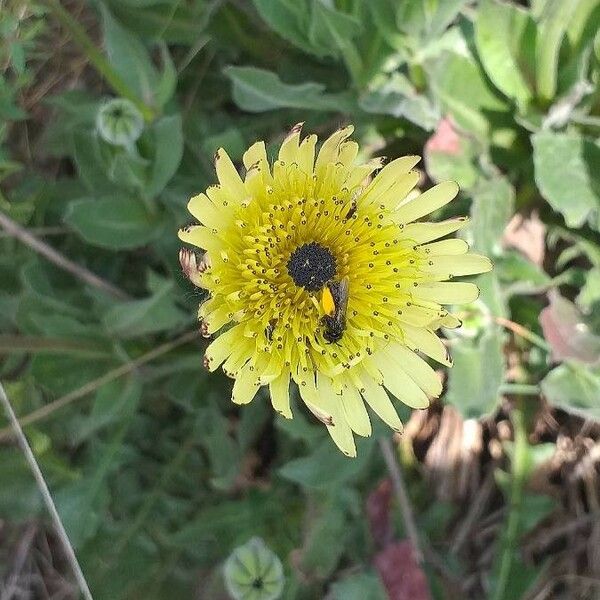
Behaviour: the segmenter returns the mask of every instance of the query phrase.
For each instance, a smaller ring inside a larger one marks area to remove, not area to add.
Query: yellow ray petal
[[[216,370],[225,360],[231,353],[237,340],[242,339],[244,326],[240,324],[235,326],[221,334],[207,347],[205,355],[207,360],[207,367],[211,372]]]
[[[267,361],[264,367],[257,365],[258,378],[261,385],[265,385],[269,384],[279,376],[282,370],[283,362],[280,353],[275,350],[269,355],[266,355]]]
[[[301,171],[308,176],[312,176],[314,165],[316,144],[317,142],[317,136],[313,134],[303,139],[300,145],[298,153],[298,165]]]
[[[191,198],[187,206],[189,211],[199,222],[212,229],[217,230],[220,228],[223,223],[223,217],[220,211],[206,195],[202,193]]]
[[[316,159],[315,170],[317,177],[323,177],[326,168],[329,163],[334,163],[338,162],[339,148],[340,143],[347,138],[353,133],[354,128],[351,124],[349,126],[339,129],[323,142]]]
[[[342,163],[345,167],[350,168],[353,164],[358,154],[359,146],[356,142],[352,141],[344,141],[340,146],[339,151],[338,162]]]
[[[395,210],[398,205],[404,200],[417,184],[420,178],[420,173],[417,171],[411,171],[398,179],[388,190],[381,194],[371,198],[372,203],[390,210]]]
[[[268,164],[266,149],[264,141],[257,141],[244,153],[243,158],[243,163],[246,169],[250,169],[254,164],[261,163]]]
[[[324,395],[318,394],[313,377],[311,377],[304,381],[304,385],[300,384],[298,388],[302,399],[312,413],[322,422],[327,425],[335,424],[332,407],[331,400]]]
[[[356,448],[354,439],[351,428],[343,418],[339,418],[336,425],[327,425],[327,428],[330,435],[334,442],[345,455],[349,457],[356,457]]]
[[[420,160],[420,156],[406,156],[394,160],[384,166],[382,170],[376,175],[363,194],[363,200],[370,204],[377,203],[379,197],[386,192],[409,174],[411,170]],[[403,198],[398,198],[399,203]]]
[[[232,402],[242,405],[250,403],[260,387],[256,382],[256,375],[250,368],[250,363],[248,363],[238,371],[234,384],[232,394]]]
[[[434,332],[429,329],[412,327],[404,325],[403,328],[405,336],[405,343],[411,349],[419,351],[440,363],[449,366],[453,366],[450,359],[446,348],[438,336]]]
[[[457,184],[452,181],[446,181],[437,185],[402,205],[396,211],[394,217],[394,221],[400,223],[409,223],[427,215],[450,202],[457,194],[459,189]]]
[[[465,226],[470,220],[466,217],[461,217],[444,221],[427,223],[411,223],[406,225],[403,231],[402,237],[412,240],[417,244],[422,244],[437,239],[454,232]]]
[[[213,334],[226,324],[230,322],[234,314],[227,305],[221,303],[211,312],[204,317],[204,324],[206,331],[209,335]]]
[[[371,160],[363,165],[358,165],[349,171],[346,179],[344,185],[347,189],[352,190],[358,186],[363,185],[366,178],[376,170],[380,168],[383,162],[383,158],[377,158]]]
[[[461,276],[477,274],[487,272],[492,269],[492,262],[486,257],[473,254],[455,256],[433,256],[428,260],[422,261],[420,268],[423,272],[443,275],[445,279],[455,276]]]
[[[229,199],[229,197],[219,185],[215,185],[207,187],[206,194],[214,205],[215,205],[224,217],[227,217],[231,211],[232,204]]]
[[[356,457],[356,449],[351,427],[346,418],[346,413],[343,406],[341,397],[333,393],[333,389],[330,379],[324,376],[318,376],[318,393],[327,397],[330,411],[333,417],[333,422],[327,425],[328,431],[334,442],[346,456],[352,457]]]
[[[181,240],[213,253],[218,254],[224,245],[224,242],[219,238],[209,229],[203,226],[190,226],[179,230],[178,235]]]
[[[433,321],[440,317],[441,308],[438,304],[437,308],[423,307],[413,304],[410,306],[402,306],[401,310],[401,314],[398,314],[398,320],[404,323],[417,327],[426,327]]]
[[[357,390],[352,388],[348,390],[350,397],[346,392],[342,398],[345,417],[352,431],[363,437],[369,437],[372,432],[371,423],[363,399],[360,395]],[[352,398],[351,402],[348,398]]]
[[[284,140],[280,148],[278,156],[279,160],[282,161],[288,165],[292,163],[299,163],[299,156],[300,134],[303,123],[298,123],[293,127],[288,135]]]
[[[458,238],[453,238],[426,244],[421,246],[420,250],[426,251],[430,256],[439,255],[458,255],[467,253],[469,248],[467,242]]]
[[[235,205],[239,205],[246,197],[246,191],[242,180],[238,172],[226,151],[220,147],[215,154],[215,168],[220,185],[223,191],[227,196],[230,202]]]
[[[397,398],[409,407],[417,409],[425,408],[429,406],[429,399],[425,393],[409,376],[398,363],[392,360],[386,351],[381,351],[374,355],[374,360],[384,377],[384,387]]]
[[[451,329],[459,327],[462,325],[462,321],[457,317],[453,314],[449,313],[439,321],[439,326]]]
[[[252,348],[249,340],[245,339],[241,343],[237,343],[232,350],[232,352],[223,364],[223,372],[230,377],[236,377],[241,368],[248,362],[252,353]]]
[[[467,282],[423,282],[416,285],[413,289],[415,296],[422,299],[445,304],[463,304],[472,302],[478,298],[479,294],[479,289],[475,284]]]
[[[394,361],[400,364],[413,381],[430,396],[438,398],[442,391],[442,383],[440,378],[432,368],[421,358],[413,351],[401,344],[397,343],[393,343],[388,348],[388,352]]]
[[[376,414],[388,425],[397,432],[401,432],[403,428],[402,423],[385,389],[371,378],[367,373],[360,376],[363,383],[363,389],[362,394],[365,400]]]
[[[341,400],[345,418],[351,429],[359,435],[369,437],[372,431],[370,420],[363,400],[355,386],[351,384],[343,386]]]
[[[293,417],[290,406],[290,395],[289,391],[290,375],[288,371],[284,371],[274,380],[269,385],[271,401],[274,409],[280,414],[286,418],[290,419]]]

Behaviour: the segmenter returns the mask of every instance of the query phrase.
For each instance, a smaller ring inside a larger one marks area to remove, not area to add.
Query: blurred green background
[[[222,565],[235,548],[258,536],[282,560],[284,599],[600,599],[600,557],[597,551],[600,493],[600,0],[467,1],[454,0],[2,0],[0,14],[0,376],[47,479],[96,599],[227,598]],[[321,425],[296,401],[293,422],[275,416],[264,393],[243,409],[229,403],[231,381],[204,370],[195,314],[202,295],[179,272],[177,228],[191,221],[185,207],[189,197],[215,182],[211,156],[222,145],[237,163],[248,145],[263,138],[272,154],[291,126],[300,121],[322,137],[351,121],[364,156],[423,154],[423,187],[450,178],[461,184],[461,196],[437,217],[471,214],[466,240],[495,261],[495,271],[477,279],[482,298],[464,311],[465,327],[445,334],[454,360],[440,404],[413,416],[396,447],[426,559],[421,567],[410,558],[403,524],[376,438],[390,433],[376,423],[374,438],[359,440],[359,458],[350,461],[337,451]],[[4,419],[0,420],[0,595],[4,598],[75,598],[70,572],[25,462]]]

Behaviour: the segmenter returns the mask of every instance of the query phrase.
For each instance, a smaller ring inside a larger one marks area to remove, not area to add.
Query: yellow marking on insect
[[[336,308],[334,299],[330,289],[327,285],[323,289],[321,302],[324,313],[329,316],[334,316]]]

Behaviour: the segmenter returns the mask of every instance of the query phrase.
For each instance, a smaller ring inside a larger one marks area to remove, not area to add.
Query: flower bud
[[[96,121],[96,125],[99,135],[107,142],[114,145],[123,146],[127,147],[135,143],[142,133],[144,126],[143,116],[133,103],[127,99],[117,98],[108,101],[101,106],[97,114]]]
[[[261,538],[255,537],[248,541],[245,545],[237,547],[227,559],[224,566],[224,574],[227,591],[235,600],[247,599],[260,600],[275,600],[280,597],[283,590],[284,582],[283,568],[280,559],[264,543]]]

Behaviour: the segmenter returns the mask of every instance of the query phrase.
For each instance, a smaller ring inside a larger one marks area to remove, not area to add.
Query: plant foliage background
[[[452,591],[441,571],[427,562],[423,571],[397,554],[384,564],[372,506],[386,473],[375,436],[362,442],[357,460],[348,460],[336,450],[321,428],[297,403],[293,422],[274,415],[265,395],[242,409],[229,404],[229,380],[202,368],[203,341],[193,334],[199,293],[183,278],[177,260],[177,228],[187,223],[186,200],[213,183],[212,154],[223,145],[235,160],[258,138],[274,148],[296,121],[323,135],[350,121],[366,153],[382,155],[424,154],[424,186],[450,177],[461,185],[461,197],[439,217],[470,213],[469,243],[495,260],[495,271],[478,279],[482,298],[466,312],[464,329],[447,337],[455,360],[442,401],[464,417],[508,428],[491,467],[487,449],[480,449],[481,471],[490,470],[501,515],[477,596],[518,599],[550,578],[543,559],[521,568],[521,537],[561,507],[561,493],[534,494],[528,490],[534,467],[558,453],[557,436],[538,435],[540,410],[577,425],[600,417],[600,3],[596,0],[469,1],[461,0],[230,0],[53,0],[25,2],[0,2],[0,212],[57,252],[113,286],[92,286],[34,251],[7,229],[0,237],[0,377],[19,416],[33,415],[26,429],[96,598],[226,598],[221,565],[234,549],[257,535],[283,560],[286,598],[403,598],[407,588],[392,580],[395,572],[414,571],[422,598],[468,598],[467,587]],[[436,474],[426,471],[415,435],[405,437],[400,454],[419,530],[447,570],[458,575],[476,570],[477,557],[453,552],[452,526],[470,505],[436,493]],[[0,574],[8,581],[25,525],[45,520],[39,493],[17,447],[4,429],[0,451]],[[117,144],[98,114],[111,98],[126,98],[134,128]],[[395,541],[406,537],[395,505],[389,533]],[[69,575],[56,542],[49,537],[56,572]],[[595,424],[587,423],[592,446],[599,443]]]

